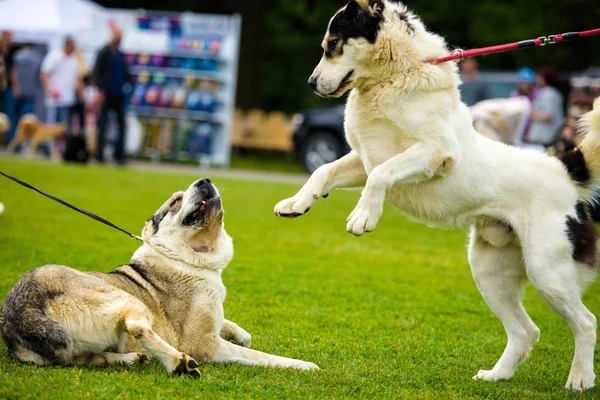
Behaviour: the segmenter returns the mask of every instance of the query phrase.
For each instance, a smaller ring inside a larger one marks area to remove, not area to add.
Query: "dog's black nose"
[[[310,89],[316,90],[317,86],[317,79],[312,76],[308,79],[308,85],[312,88]]]
[[[201,187],[207,185],[211,183],[210,179],[206,178],[203,179],[199,180],[195,183],[196,188],[197,187]]]

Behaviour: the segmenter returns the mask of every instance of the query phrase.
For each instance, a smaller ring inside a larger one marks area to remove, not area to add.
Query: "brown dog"
[[[8,152],[14,152],[18,145],[26,141],[30,141],[27,150],[28,153],[33,154],[37,148],[42,143],[47,142],[52,146],[51,153],[56,155],[56,150],[54,144],[54,139],[65,134],[66,132],[66,124],[62,123],[50,124],[41,123],[35,115],[31,114],[27,114],[22,117],[18,123],[15,137],[10,143],[8,147]]]

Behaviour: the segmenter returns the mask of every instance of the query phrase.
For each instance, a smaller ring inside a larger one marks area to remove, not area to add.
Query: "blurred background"
[[[9,151],[76,159],[76,153],[66,151],[84,146],[91,158],[103,163],[104,159],[124,163],[126,158],[159,162],[199,163],[204,166],[227,166],[313,172],[318,166],[342,156],[347,150],[343,137],[343,100],[324,100],[314,95],[305,82],[321,56],[320,43],[330,17],[346,3],[342,0],[221,0],[217,1],[107,0],[0,0],[0,30],[11,33],[3,52],[11,58],[27,44],[41,53],[40,72],[46,55],[63,47],[66,35],[70,35],[82,59],[81,87],[91,89],[87,101],[83,93],[74,101],[84,107],[81,120],[75,111],[62,119],[48,107],[47,97],[52,97],[41,81],[32,106],[24,110],[18,96],[11,95],[10,72],[2,108],[12,126],[0,139],[6,146],[16,137],[20,118],[33,111],[40,125],[68,122],[63,134],[39,133],[34,147],[30,146],[34,133],[22,135],[24,139]],[[563,44],[486,56],[463,65],[463,100],[472,107],[481,133],[514,145],[526,145],[556,152],[568,150],[576,141],[575,120],[588,109],[600,89],[600,38],[587,38]],[[543,35],[598,28],[600,8],[593,0],[520,2],[483,0],[476,2],[416,0],[409,4],[430,29],[445,37],[451,48],[467,49],[539,37]],[[120,132],[119,113],[91,95],[97,85],[98,53],[113,38],[115,29],[123,31],[119,46],[130,74],[123,82],[124,133]],[[85,144],[68,139],[74,132],[84,132]],[[27,62],[8,61],[9,68],[27,68]],[[551,126],[539,133],[537,126],[544,122]],[[540,91],[544,100],[535,105]],[[527,97],[529,103],[516,101]],[[513,99],[505,102],[488,100]]]

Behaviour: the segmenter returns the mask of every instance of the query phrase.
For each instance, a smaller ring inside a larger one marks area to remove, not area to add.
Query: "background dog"
[[[65,134],[67,127],[65,123],[47,124],[40,122],[36,116],[32,114],[27,114],[20,119],[16,129],[16,133],[14,138],[9,144],[7,150],[10,152],[14,152],[19,144],[29,141],[27,153],[34,154],[38,146],[43,143],[49,143],[51,147],[51,154],[56,157],[58,153],[54,144],[55,139]]]
[[[197,362],[234,362],[242,364],[287,367],[307,370],[318,368],[312,363],[267,354],[250,349],[251,336],[234,323],[224,319],[223,304],[226,293],[220,274],[233,257],[233,242],[224,229],[224,212],[218,191],[207,178],[195,182],[184,192],[174,193],[147,222],[142,233],[144,243],[134,254],[129,264],[118,267],[110,274],[81,272],[64,266],[46,265],[30,271],[17,282],[3,304],[0,316],[0,333],[12,356],[21,361],[42,365],[59,364],[101,365],[119,363],[133,363],[146,360],[146,355],[157,357],[171,374],[199,375]]]
[[[296,195],[277,204],[274,212],[280,216],[295,217],[306,213],[318,198],[325,197],[335,188],[364,187],[358,204],[347,220],[347,231],[359,236],[375,229],[382,212],[385,198],[411,218],[430,225],[471,228],[469,259],[477,286],[490,308],[502,321],[508,336],[508,343],[502,356],[492,370],[480,370],[474,378],[494,381],[511,378],[518,364],[527,359],[531,346],[539,339],[539,330],[521,305],[522,283],[530,280],[550,306],[568,323],[575,337],[576,349],[566,388],[580,390],[593,387],[595,378],[593,366],[596,335],[596,318],[582,303],[581,294],[585,285],[595,278],[597,270],[597,234],[585,207],[597,188],[600,177],[600,101],[596,100],[596,109],[584,118],[584,129],[589,132],[582,145],[559,161],[538,151],[521,149],[494,141],[475,132],[468,107],[461,102],[458,87],[460,83],[456,63],[431,64],[426,61],[449,54],[444,39],[426,30],[422,22],[401,3],[379,0],[352,0],[332,17],[322,44],[324,54],[308,82],[318,95],[337,98],[350,90],[345,113],[345,133],[352,151],[341,159],[318,169]]]

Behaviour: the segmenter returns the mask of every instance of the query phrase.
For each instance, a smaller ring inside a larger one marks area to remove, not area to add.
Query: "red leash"
[[[561,34],[551,35],[547,37],[543,36],[536,39],[525,40],[506,44],[468,50],[456,50],[447,56],[428,61],[427,62],[431,64],[437,64],[455,60],[462,60],[469,58],[490,54],[498,53],[522,48],[542,46],[559,43],[584,37],[600,35],[600,28],[579,32],[569,32]]]

